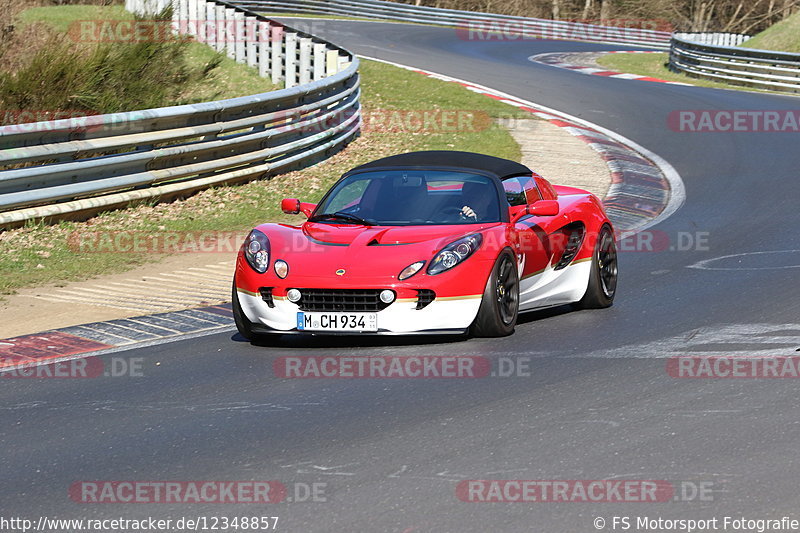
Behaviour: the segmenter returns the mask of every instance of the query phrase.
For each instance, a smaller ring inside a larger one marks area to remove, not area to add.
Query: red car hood
[[[313,223],[306,223],[303,227],[303,233],[312,239],[321,243],[352,245],[389,245],[412,244],[452,237],[456,239],[462,235],[473,233],[477,228],[482,229],[483,225],[455,226],[422,226],[406,227],[343,225],[337,225]]]
[[[321,224],[308,222],[301,227],[266,225],[259,228],[271,237],[273,258],[286,260],[290,266],[289,278],[303,284],[330,285],[334,279],[337,285],[345,286],[349,283],[369,280],[395,278],[403,268],[419,260],[429,262],[438,251],[451,242],[465,235],[500,227],[503,223],[439,226],[423,226],[401,227]],[[343,269],[346,274],[335,274]]]

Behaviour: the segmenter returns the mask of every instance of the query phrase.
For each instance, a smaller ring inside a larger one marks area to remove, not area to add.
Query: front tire
[[[470,329],[471,334],[478,337],[503,337],[513,333],[517,320],[519,307],[519,283],[517,265],[513,254],[507,251],[500,255],[491,272],[485,289],[477,316]]]
[[[239,302],[238,294],[234,279],[232,290],[232,308],[235,324],[240,334],[246,339],[250,341],[253,341],[259,338],[259,335],[253,332],[252,323],[247,318],[243,311]]]
[[[586,293],[576,305],[579,309],[597,309],[610,307],[613,303],[614,297],[616,292],[618,272],[616,246],[613,233],[608,225],[604,225],[601,230],[596,243],[592,258],[592,264],[589,281]]]

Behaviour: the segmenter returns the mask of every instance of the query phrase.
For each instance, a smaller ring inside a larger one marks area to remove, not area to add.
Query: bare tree
[[[604,24],[611,18],[612,0],[600,0],[601,3],[600,8],[600,23]]]
[[[593,0],[585,0],[581,18],[584,20],[588,20],[590,17],[593,11],[594,4]]]
[[[754,33],[762,30],[796,12],[800,6],[800,0],[498,0],[394,0],[412,4],[475,11],[493,12],[518,16],[572,20],[578,19],[589,20],[599,19],[600,23],[614,24],[614,18],[640,19],[644,28],[649,21],[651,26],[671,27],[678,31],[727,31],[741,33]]]

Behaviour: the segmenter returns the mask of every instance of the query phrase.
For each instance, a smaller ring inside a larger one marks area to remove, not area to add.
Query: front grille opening
[[[269,287],[261,287],[259,290],[262,299],[270,308],[274,308],[274,303],[272,293],[273,288]]]
[[[424,289],[418,289],[418,297],[417,301],[416,310],[422,309],[428,305],[433,302],[436,296],[434,290]]]
[[[312,312],[378,312],[391,305],[381,301],[379,296],[382,289],[299,289],[302,298],[296,303],[301,310]]]

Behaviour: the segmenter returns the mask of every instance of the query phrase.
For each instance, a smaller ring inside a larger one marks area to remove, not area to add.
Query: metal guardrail
[[[233,0],[234,4],[256,11],[271,13],[334,15],[392,21],[432,24],[455,27],[464,39],[491,40],[489,33],[499,34],[507,39],[546,39],[569,40],[635,45],[664,49],[669,49],[670,32],[647,29],[604,26],[575,22],[541,19],[411,5],[379,0]]]
[[[785,92],[800,93],[800,54],[788,53],[711,44],[706,44],[702,41],[721,41],[720,34],[674,34],[671,41],[669,64],[671,70],[684,73],[691,76],[761,89]],[[744,42],[740,35],[733,35],[732,41]]]
[[[342,48],[230,4],[212,0],[175,0],[173,26],[177,32],[203,36],[204,41],[239,61],[257,67],[262,75],[285,81],[287,88],[267,93],[213,102],[0,127],[0,172],[0,226],[15,225],[30,219],[47,218],[124,205],[136,200],[173,197],[216,185],[259,178],[318,161],[341,149],[359,133],[360,119],[358,59]],[[152,0],[128,0],[127,8],[139,14],[156,12],[164,5]],[[216,29],[213,42],[208,39],[209,29]]]
[[[738,46],[752,37],[750,35],[733,33],[709,32],[676,32],[672,36],[685,40],[707,45],[718,46]]]

